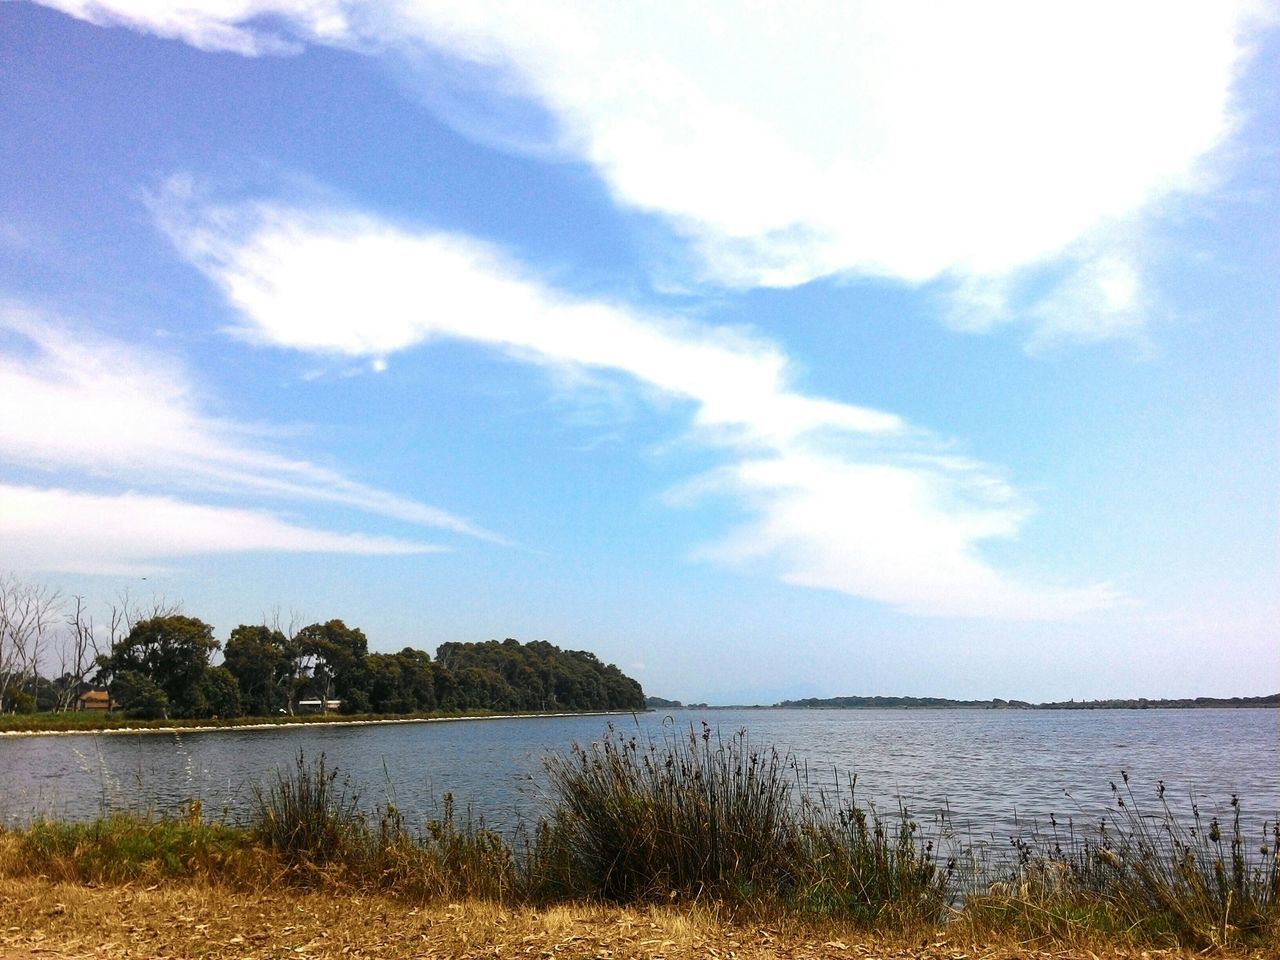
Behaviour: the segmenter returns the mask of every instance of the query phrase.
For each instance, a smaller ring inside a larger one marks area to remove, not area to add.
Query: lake
[[[1049,817],[1092,821],[1111,801],[1110,783],[1128,771],[1137,800],[1154,808],[1156,783],[1163,780],[1169,797],[1181,806],[1194,794],[1204,812],[1225,810],[1235,793],[1256,830],[1280,810],[1280,711],[1269,709],[1042,711],[952,710],[740,710],[725,709],[608,717],[590,716],[160,733],[0,737],[0,819],[13,825],[42,815],[88,820],[109,809],[172,813],[193,797],[202,801],[206,816],[242,819],[251,807],[253,786],[294,765],[300,750],[310,759],[323,754],[371,807],[392,800],[412,821],[432,816],[446,790],[502,830],[537,817],[544,796],[542,764],[548,753],[607,736],[609,721],[623,734],[659,739],[708,726],[726,739],[745,728],[753,745],[791,750],[817,783],[856,773],[858,796],[892,813],[900,797],[919,818],[947,808],[956,831],[977,841],[999,841]]]

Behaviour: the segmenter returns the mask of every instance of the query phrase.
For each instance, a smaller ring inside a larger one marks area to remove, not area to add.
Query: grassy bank
[[[1245,838],[1239,819],[1182,822],[1157,794],[1148,810],[1126,783],[1117,790],[1114,814],[1085,836],[1066,828],[1042,839],[1021,840],[999,878],[975,875],[943,822],[920,824],[903,808],[887,816],[856,801],[851,789],[828,794],[813,788],[793,756],[751,746],[743,734],[723,741],[707,729],[657,744],[618,737],[547,759],[551,814],[524,837],[502,837],[456,809],[447,795],[440,819],[410,826],[393,806],[365,815],[342,778],[323,761],[303,760],[259,791],[251,821],[238,826],[206,822],[197,806],[178,818],[155,821],[117,816],[89,824],[38,823],[0,837],[0,874],[41,877],[50,883],[160,885],[193,883],[236,892],[287,891],[391,898],[414,906],[482,901],[508,910],[541,911],[607,904],[620,909],[692,908],[736,928],[769,925],[839,937],[840,930],[906,942],[1033,943],[1081,948],[1276,949],[1279,882],[1274,825],[1266,838]]]
[[[407,723],[523,716],[562,716],[566,713],[518,712],[483,710],[468,710],[402,714],[312,714],[257,717],[145,720],[125,717],[118,713],[110,715],[91,711],[29,714],[0,714],[0,734],[55,734],[60,733],[195,730],[209,730],[227,728],[268,728],[294,725],[384,723]],[[584,711],[581,715],[607,715],[610,711]]]

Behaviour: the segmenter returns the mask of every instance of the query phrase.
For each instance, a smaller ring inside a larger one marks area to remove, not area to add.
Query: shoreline
[[[371,718],[247,723],[205,724],[201,725],[91,728],[60,730],[0,730],[0,737],[25,737],[104,735],[125,734],[165,734],[199,732],[286,730],[322,727],[394,724],[414,724],[519,719],[546,719],[600,716],[631,716],[639,711],[624,710],[620,711],[594,711],[547,713],[525,713],[460,716]]]

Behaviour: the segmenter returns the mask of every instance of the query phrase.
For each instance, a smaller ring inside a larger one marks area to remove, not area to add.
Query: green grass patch
[[[119,813],[90,823],[37,822],[17,834],[20,862],[27,872],[78,882],[124,882],[142,880],[153,882],[172,879],[243,879],[260,865],[251,833],[235,827],[202,821],[197,813],[181,819],[149,819]]]
[[[515,715],[539,715],[539,711],[502,711],[473,709],[458,711],[441,711],[404,714],[314,714],[255,717],[188,719],[145,719],[128,718],[118,711],[111,714],[87,711],[51,712],[27,714],[8,713],[0,715],[0,733],[44,733],[123,730],[212,728],[229,728],[266,725],[279,726],[325,723],[442,720]]]

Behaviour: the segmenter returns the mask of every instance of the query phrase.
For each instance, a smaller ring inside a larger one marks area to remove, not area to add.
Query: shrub
[[[1274,942],[1280,929],[1280,823],[1263,824],[1263,835],[1251,843],[1242,824],[1240,800],[1232,795],[1230,823],[1225,826],[1214,816],[1206,824],[1196,801],[1191,803],[1190,819],[1171,808],[1163,783],[1157,783],[1155,811],[1149,811],[1137,798],[1122,770],[1122,787],[1111,784],[1116,807],[1100,820],[1096,834],[1077,838],[1073,828],[1067,840],[1037,838],[1016,841],[1019,864],[1017,875],[970,903],[970,913],[1056,935],[1090,929],[1139,941],[1203,948]]]
[[[292,774],[277,773],[275,781],[265,788],[256,787],[254,791],[254,829],[257,837],[269,848],[281,855],[287,865],[293,867],[320,867],[344,857],[357,839],[361,820],[358,810],[358,796],[348,792],[348,783],[336,784],[338,772],[328,767],[323,753],[314,765],[308,763],[300,750]]]
[[[897,823],[886,822],[873,808],[862,809],[852,800],[831,802],[812,787],[792,754],[752,749],[744,730],[725,741],[704,724],[701,733],[646,744],[614,734],[598,743],[547,759],[553,813],[536,842],[533,865],[544,885],[563,895],[596,896],[613,901],[711,899],[736,907],[797,909],[862,922],[908,922],[937,917],[948,903],[950,873],[935,866],[932,841],[919,842],[916,824],[902,808]]]

